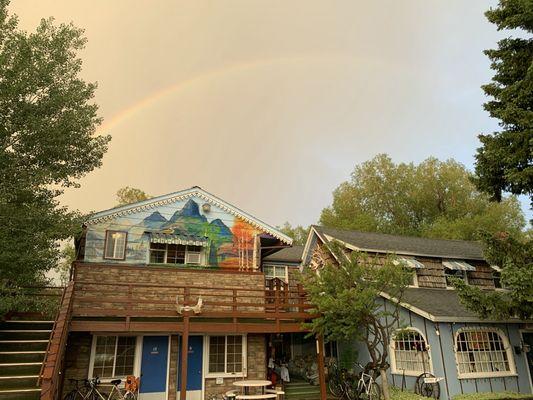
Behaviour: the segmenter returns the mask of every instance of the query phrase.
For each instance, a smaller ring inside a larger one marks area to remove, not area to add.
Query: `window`
[[[499,376],[509,375],[513,373],[512,356],[509,345],[505,336],[496,329],[462,329],[457,332],[455,346],[457,366],[460,378],[469,378]]]
[[[286,266],[264,266],[263,269],[264,275],[265,273],[265,278],[268,279],[278,278],[282,280],[287,283],[288,283],[288,267]]]
[[[150,264],[179,264],[202,265],[202,246],[157,243],[156,243],[150,243]]]
[[[106,259],[125,260],[125,254],[127,238],[127,232],[118,231],[114,231],[108,230],[106,232],[105,243],[105,247],[104,258]]]
[[[446,286],[449,288],[453,288],[453,284],[451,278],[458,278],[464,280],[467,284],[468,282],[466,272],[467,271],[455,270],[454,270],[446,268],[444,269],[446,281]]]
[[[92,373],[91,377],[110,378],[119,377],[123,377],[134,374],[136,350],[136,337],[126,336],[95,336],[93,340],[92,357],[93,362],[91,371]]]
[[[245,354],[246,340],[245,336],[239,335],[222,335],[218,336],[208,336],[207,341],[208,375],[213,376],[235,375],[244,376],[246,355]]]
[[[417,376],[425,372],[431,372],[432,368],[430,363],[429,348],[423,335],[417,330],[413,328],[407,328],[396,333],[391,342],[392,373],[411,375]]]
[[[425,269],[425,265],[419,261],[413,258],[399,257],[393,260],[393,265],[400,265],[411,270],[412,270],[411,281],[409,284],[410,287],[418,287],[418,269]]]
[[[494,285],[496,289],[501,289],[503,288],[501,280],[501,268],[498,266],[493,265],[491,266],[492,270],[492,274]]]

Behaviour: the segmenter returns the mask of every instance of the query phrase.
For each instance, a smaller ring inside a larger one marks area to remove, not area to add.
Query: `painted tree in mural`
[[[513,197],[506,198],[500,203],[489,202],[489,196],[478,192],[471,181],[471,175],[464,166],[452,160],[440,161],[434,158],[430,158],[417,165],[410,163],[395,163],[386,155],[382,154],[356,167],[349,181],[343,183],[333,191],[333,204],[321,212],[320,223],[324,226],[365,231],[438,238],[472,240],[477,239],[478,230],[485,230],[490,232],[507,231],[519,234],[525,223],[524,217],[517,199]]]
[[[329,262],[321,263],[317,270],[306,268],[303,275],[303,284],[318,315],[306,326],[316,335],[322,335],[326,341],[341,340],[359,340],[366,344],[371,360],[367,367],[379,373],[385,399],[390,399],[386,374],[389,367],[388,358],[388,346],[393,329],[398,326],[400,308],[399,304],[410,281],[413,272],[405,268],[399,268],[394,257],[378,258],[360,252],[344,253],[337,244],[330,244],[329,249],[339,262]],[[385,307],[385,300],[380,296],[384,292],[396,301],[390,301]]]
[[[478,135],[482,145],[476,153],[476,184],[479,189],[490,194],[496,201],[502,201],[504,192],[528,195],[533,205],[533,35],[533,2],[529,0],[500,0],[498,6],[486,12],[487,19],[496,26],[498,30],[515,30],[515,36],[499,40],[497,48],[484,51],[491,61],[491,67],[495,73],[491,82],[482,87],[485,93],[490,99],[483,105],[491,117],[499,120],[500,131],[489,134]]]
[[[0,264],[2,293],[15,294],[21,285],[35,285],[46,281],[45,272],[56,265],[60,257],[58,242],[75,234],[81,225],[78,220],[79,214],[60,205],[58,199],[64,188],[77,185],[77,180],[100,165],[102,157],[106,150],[109,137],[94,135],[100,120],[97,115],[97,106],[91,102],[97,85],[83,81],[80,77],[81,61],[77,55],[86,42],[82,31],[70,24],[55,25],[53,19],[42,20],[35,32],[28,33],[18,28],[17,17],[8,14],[9,0],[0,0]],[[0,298],[0,312],[16,306],[10,301],[16,298],[10,295]]]

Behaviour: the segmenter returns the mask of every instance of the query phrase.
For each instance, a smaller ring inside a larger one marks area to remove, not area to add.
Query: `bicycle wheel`
[[[67,394],[64,398],[64,400],[77,400],[82,399],[81,395],[79,394],[78,390],[74,389],[71,392],[67,393]]]
[[[368,400],[379,400],[381,397],[381,389],[379,385],[375,382],[372,382],[370,386],[368,396]]]
[[[136,395],[134,393],[127,391],[129,392],[125,393],[124,398],[126,400],[136,400]]]
[[[331,394],[335,397],[341,397],[342,393],[342,388],[337,379],[330,379],[328,382],[328,389]]]

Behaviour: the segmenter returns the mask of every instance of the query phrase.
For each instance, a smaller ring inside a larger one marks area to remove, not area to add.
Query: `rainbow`
[[[96,131],[97,135],[106,133],[138,113],[145,108],[175,93],[198,84],[204,81],[218,78],[231,73],[240,72],[244,71],[276,64],[296,64],[300,63],[327,64],[339,63],[340,60],[346,63],[361,63],[362,60],[352,56],[348,56],[332,54],[326,54],[324,55],[300,56],[263,59],[251,62],[232,65],[206,72],[174,84],[154,92],[141,100],[120,111],[102,124]]]

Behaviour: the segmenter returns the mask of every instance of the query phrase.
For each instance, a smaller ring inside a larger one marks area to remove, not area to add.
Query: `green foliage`
[[[72,264],[76,258],[76,254],[75,247],[69,242],[61,251],[60,255],[61,259],[56,269],[59,274],[59,280],[61,286],[65,286],[68,284],[70,277],[70,269]]]
[[[141,190],[136,188],[128,187],[130,186],[126,186],[119,189],[116,194],[118,205],[119,206],[125,205],[142,201],[148,199],[152,197]]]
[[[401,302],[404,291],[411,279],[412,271],[398,266],[394,256],[380,258],[359,252],[345,253],[336,246],[331,246],[331,250],[340,264],[327,263],[317,271],[308,268],[304,270],[302,279],[314,311],[319,315],[305,326],[316,335],[323,335],[326,341],[337,340],[360,340],[365,342],[375,367],[385,367],[390,330],[394,328],[399,319],[400,305],[395,302],[389,302],[385,308],[382,292]]]
[[[453,397],[453,400],[495,400],[518,399],[533,399],[533,395],[529,394],[523,394],[514,392],[510,392],[488,392],[472,393],[457,395]]]
[[[391,400],[426,400],[429,398],[414,393],[414,392],[406,390],[402,391],[398,388],[396,387],[392,387],[391,390]]]
[[[461,301],[467,306],[483,318],[506,319],[516,316],[524,320],[529,320],[533,318],[533,242],[532,238],[518,239],[507,234],[485,235],[485,256],[489,262],[502,268],[501,277],[502,286],[507,290],[503,291],[484,291],[478,287],[467,285],[461,280],[453,280],[458,291]]]
[[[309,228],[305,228],[299,225],[293,227],[289,222],[285,222],[283,226],[277,228],[285,234],[293,239],[293,245],[304,245],[306,241],[309,232]]]
[[[46,282],[44,273],[56,265],[60,257],[58,242],[76,234],[80,228],[80,216],[59,204],[58,197],[65,187],[77,186],[77,180],[100,165],[110,137],[94,135],[100,120],[97,115],[97,106],[91,102],[97,85],[80,80],[81,62],[76,53],[84,47],[86,41],[81,30],[70,24],[54,25],[53,19],[43,19],[33,34],[18,29],[16,16],[8,16],[8,0],[0,0],[0,265],[2,285],[14,288],[23,285],[33,285]]]
[[[333,204],[321,212],[320,223],[324,226],[364,231],[449,239],[476,240],[479,229],[491,232],[506,231],[519,234],[526,223],[517,198],[510,197],[497,204],[491,203],[487,195],[479,193],[471,181],[471,175],[464,166],[453,160],[441,161],[434,158],[429,158],[418,165],[402,163],[395,164],[387,155],[381,154],[355,168],[350,180],[341,184],[333,193]]]
[[[518,38],[508,37],[499,41],[497,49],[486,50],[485,53],[491,61],[491,67],[495,72],[492,82],[482,87],[485,93],[491,99],[484,104],[485,110],[489,112],[490,116],[499,120],[501,131],[479,136],[482,146],[477,150],[476,161],[476,183],[479,189],[490,194],[496,201],[501,201],[503,192],[529,195],[533,206],[533,37],[533,3],[529,0],[500,0],[497,7],[486,12],[487,19],[496,25],[498,30],[509,29],[520,29]]]

